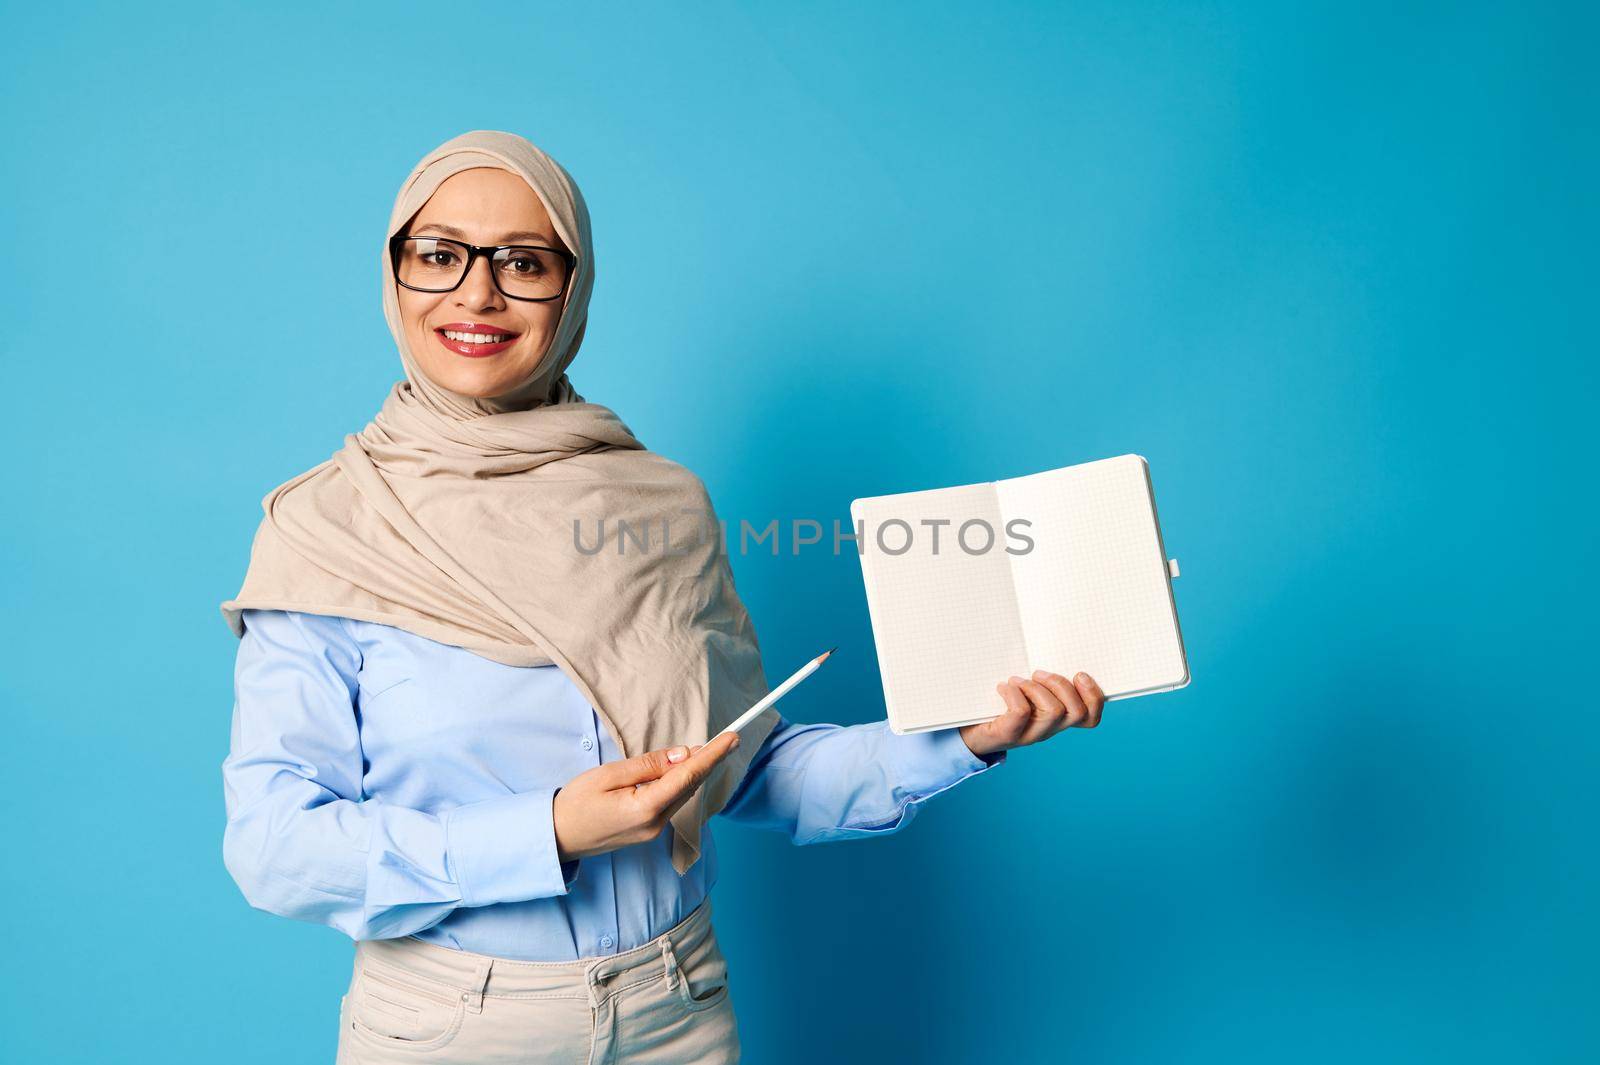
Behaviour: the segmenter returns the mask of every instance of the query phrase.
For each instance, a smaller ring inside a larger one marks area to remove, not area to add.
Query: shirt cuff
[[[554,828],[553,803],[555,787],[504,796],[456,807],[446,814],[446,843],[450,870],[461,893],[461,906],[473,907],[565,895],[577,873],[578,861],[559,862]]]
[[[931,796],[971,776],[1002,764],[1007,757],[1004,750],[983,756],[976,755],[961,737],[958,727],[901,735],[885,726],[886,754],[900,785],[917,797]]]

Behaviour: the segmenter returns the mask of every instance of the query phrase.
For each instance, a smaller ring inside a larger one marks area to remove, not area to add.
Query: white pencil
[[[789,691],[819,668],[837,648],[833,648],[811,660],[770,693],[759,701],[732,723],[718,733],[737,732],[754,720],[759,714],[774,704]]]

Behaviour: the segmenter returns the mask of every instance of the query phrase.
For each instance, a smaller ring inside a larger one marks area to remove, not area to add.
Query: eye
[[[529,253],[514,252],[504,261],[510,268],[512,272],[525,275],[534,276],[544,271],[544,265],[538,257]]]

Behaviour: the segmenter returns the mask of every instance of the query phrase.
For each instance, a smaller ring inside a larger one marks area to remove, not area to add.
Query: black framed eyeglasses
[[[491,276],[496,287],[507,298],[526,301],[549,301],[559,298],[564,292],[576,261],[575,255],[563,249],[526,245],[481,247],[446,238],[429,236],[413,237],[400,234],[391,239],[390,247],[396,280],[401,286],[420,292],[441,293],[455,290],[468,275],[475,260],[481,256],[489,260]]]

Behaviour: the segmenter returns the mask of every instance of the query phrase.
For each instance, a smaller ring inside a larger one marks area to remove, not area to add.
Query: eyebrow
[[[554,246],[556,239],[546,234],[532,231],[517,230],[503,234],[501,241],[506,243],[522,240],[533,240],[545,242]],[[441,235],[466,242],[468,238],[466,233],[459,229],[448,225],[437,223],[427,223],[418,228],[436,230]],[[412,235],[425,235],[415,231]]]

